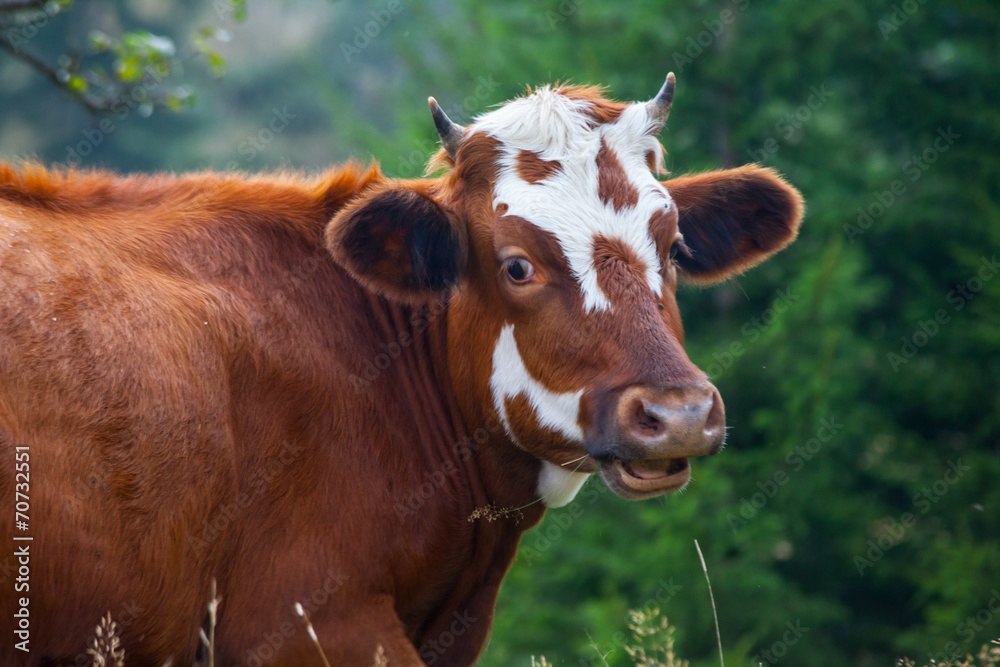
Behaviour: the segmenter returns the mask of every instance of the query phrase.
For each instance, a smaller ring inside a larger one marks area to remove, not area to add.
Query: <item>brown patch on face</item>
[[[535,184],[561,171],[563,165],[558,161],[548,161],[544,160],[535,152],[522,149],[519,153],[517,158],[516,165],[518,175],[524,180],[531,184]]]
[[[598,170],[598,194],[603,203],[611,203],[616,212],[637,205],[639,195],[637,189],[630,182],[614,151],[608,147],[602,138],[600,149],[596,158]]]
[[[526,395],[520,394],[505,398],[505,403],[509,422],[515,430],[520,444],[533,453],[544,453],[544,458],[557,464],[567,463],[567,471],[572,471],[581,463],[580,458],[584,453],[582,443],[575,443],[567,439],[563,434],[542,426]],[[585,466],[576,472],[591,472],[592,468]]]
[[[676,281],[674,272],[669,270],[669,257],[661,253],[661,274],[663,281],[659,299],[650,291],[646,277],[646,264],[636,255],[631,247],[619,240],[599,237],[594,242],[594,263],[599,287],[616,309],[617,315],[635,323],[647,318],[652,322],[654,317],[662,318],[671,334],[683,345],[683,328],[675,297]]]
[[[599,236],[594,241],[593,259],[597,275],[598,286],[614,305],[621,307],[626,302],[634,302],[648,297],[647,293],[649,289],[645,277],[646,264],[637,256],[632,248],[618,239],[611,239]]]

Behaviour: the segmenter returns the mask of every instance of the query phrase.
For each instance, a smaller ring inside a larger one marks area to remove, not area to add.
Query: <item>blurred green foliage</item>
[[[523,540],[520,554],[501,592],[493,637],[482,665],[525,665],[542,652],[554,664],[626,664],[627,610],[655,603],[676,627],[677,652],[697,666],[717,663],[712,612],[692,539],[699,539],[711,574],[728,664],[889,665],[902,653],[919,659],[973,651],[1000,632],[1000,556],[1000,271],[995,262],[1000,233],[1000,5],[985,0],[932,3],[921,0],[814,3],[737,0],[609,3],[592,0],[283,3],[241,3],[138,0],[130,3],[82,3],[50,18],[23,47],[52,62],[80,47],[115,58],[109,72],[125,90],[139,73],[170,62],[150,97],[182,87],[198,104],[165,104],[184,113],[113,116],[114,130],[96,133],[100,120],[22,63],[0,53],[0,153],[113,168],[261,170],[286,165],[316,169],[345,159],[377,157],[392,176],[418,177],[437,140],[424,101],[433,94],[459,123],[535,84],[561,80],[604,84],[617,98],[645,100],[655,94],[669,70],[678,73],[678,91],[664,140],[670,170],[679,173],[757,161],[776,168],[803,192],[809,208],[799,241],[766,265],[721,286],[680,290],[690,356],[714,378],[726,401],[731,443],[722,456],[694,462],[694,483],[682,494],[640,503],[620,501],[593,479],[570,506],[552,511]],[[179,53],[207,56],[209,67],[187,67]]]

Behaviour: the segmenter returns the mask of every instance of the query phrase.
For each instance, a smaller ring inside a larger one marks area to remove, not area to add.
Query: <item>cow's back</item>
[[[29,522],[19,531],[7,517],[0,525],[0,539],[10,546],[14,532],[30,550],[29,590],[4,597],[4,619],[13,618],[19,596],[30,600],[32,661],[76,655],[99,618],[108,611],[141,643],[132,660],[178,652],[181,662],[191,660],[208,596],[208,582],[230,540],[204,539],[209,520],[247,484],[247,469],[280,452],[240,450],[255,441],[274,447],[265,414],[258,423],[237,417],[230,402],[253,385],[298,387],[316,369],[303,338],[315,342],[321,324],[307,310],[329,294],[316,294],[319,273],[338,280],[319,240],[330,208],[364,184],[366,177],[353,169],[338,182],[322,185],[297,185],[293,179],[247,181],[219,176],[117,178],[106,174],[59,176],[30,167],[19,174],[0,167],[0,449],[6,471],[14,470],[15,448],[30,455]],[[0,508],[12,516],[16,481],[10,472],[0,477]],[[0,663],[27,659],[7,642],[0,649]],[[275,420],[293,419],[275,405]]]

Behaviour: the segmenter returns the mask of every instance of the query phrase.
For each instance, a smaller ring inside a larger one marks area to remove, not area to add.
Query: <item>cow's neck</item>
[[[432,301],[422,305],[403,304],[367,293],[374,326],[373,343],[376,347],[374,364],[383,376],[376,380],[384,390],[394,393],[396,398],[388,403],[405,413],[387,413],[387,417],[407,425],[407,438],[422,454],[424,466],[431,470],[440,469],[445,462],[455,462],[458,451],[455,444],[464,441],[466,429],[455,401],[447,368],[446,329],[447,300]]]
[[[402,523],[403,527],[435,525],[447,533],[446,550],[431,549],[421,556],[430,559],[433,574],[399,611],[410,638],[420,650],[447,659],[443,664],[472,664],[485,645],[500,584],[514,559],[520,534],[538,522],[544,510],[534,491],[539,469],[539,462],[509,441],[489,402],[485,403],[466,384],[455,384],[455,370],[481,358],[453,357],[456,337],[492,335],[481,323],[455,323],[448,299],[421,306],[402,305],[369,295],[376,341],[389,341],[388,350],[379,342],[381,353],[395,356],[378,381],[382,390],[395,392],[396,402],[410,413],[396,417],[413,423],[413,435],[407,436],[408,452],[416,444],[423,459],[411,473],[412,479],[454,485],[448,492],[431,493],[418,509],[420,520]],[[435,642],[452,632],[457,619],[473,621],[460,642],[440,656]]]
[[[423,471],[412,470],[413,479],[435,479],[434,471],[458,470],[458,474],[447,474],[448,483],[462,487],[453,493],[433,493],[426,502],[445,504],[434,508],[424,504],[419,510],[425,521],[444,516],[452,541],[447,553],[428,556],[443,558],[434,571],[445,578],[433,585],[446,587],[447,592],[435,601],[433,608],[414,615],[402,614],[417,645],[446,633],[457,615],[481,619],[469,632],[468,655],[448,655],[460,664],[471,663],[485,641],[501,579],[513,561],[520,534],[537,523],[545,510],[534,493],[539,467],[538,461],[510,442],[494,414],[478,406],[466,387],[454,383],[453,369],[469,360],[451,358],[449,327],[455,332],[447,299],[420,306],[403,305],[368,294],[376,338],[382,354],[396,357],[384,368],[385,377],[379,379],[381,389],[396,392],[396,404],[411,412],[396,418],[414,424],[407,444],[420,446]],[[463,335],[481,335],[483,328],[461,329]],[[465,554],[458,568],[455,553]]]
[[[487,522],[501,521],[519,533],[539,522],[545,507],[538,499],[536,490],[541,465],[537,458],[517,446],[506,432],[495,410],[489,387],[492,359],[481,351],[493,349],[503,324],[481,301],[469,296],[465,289],[454,294],[448,314],[448,334],[449,370],[463,420],[474,443],[476,470],[486,495],[486,504],[477,506],[476,516]]]
[[[417,306],[402,304],[376,296],[369,296],[380,353],[392,358],[386,372],[403,405],[410,406],[414,435],[431,470],[440,469],[446,462],[460,468],[468,485],[469,500],[468,513],[473,523],[484,522],[491,524],[502,518],[507,531],[521,532],[540,520],[543,507],[538,502],[535,491],[539,462],[511,442],[488,402],[469,391],[462,373],[455,374],[455,365],[466,366],[470,360],[453,358],[455,345],[449,345],[450,313],[449,297],[445,297]],[[489,327],[479,327],[457,336],[484,334]]]

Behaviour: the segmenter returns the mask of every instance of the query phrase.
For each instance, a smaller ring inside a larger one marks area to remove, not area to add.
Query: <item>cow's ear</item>
[[[678,207],[679,229],[686,247],[676,254],[675,259],[683,277],[693,282],[709,283],[720,280],[748,269],[789,244],[797,234],[804,207],[802,196],[773,170],[755,165],[676,178],[664,183]]]
[[[458,282],[465,263],[465,233],[439,203],[428,194],[413,188],[389,184],[368,191],[335,216],[326,229],[326,243],[335,260],[344,267],[364,285],[373,291],[401,301],[422,301],[449,288]]]

